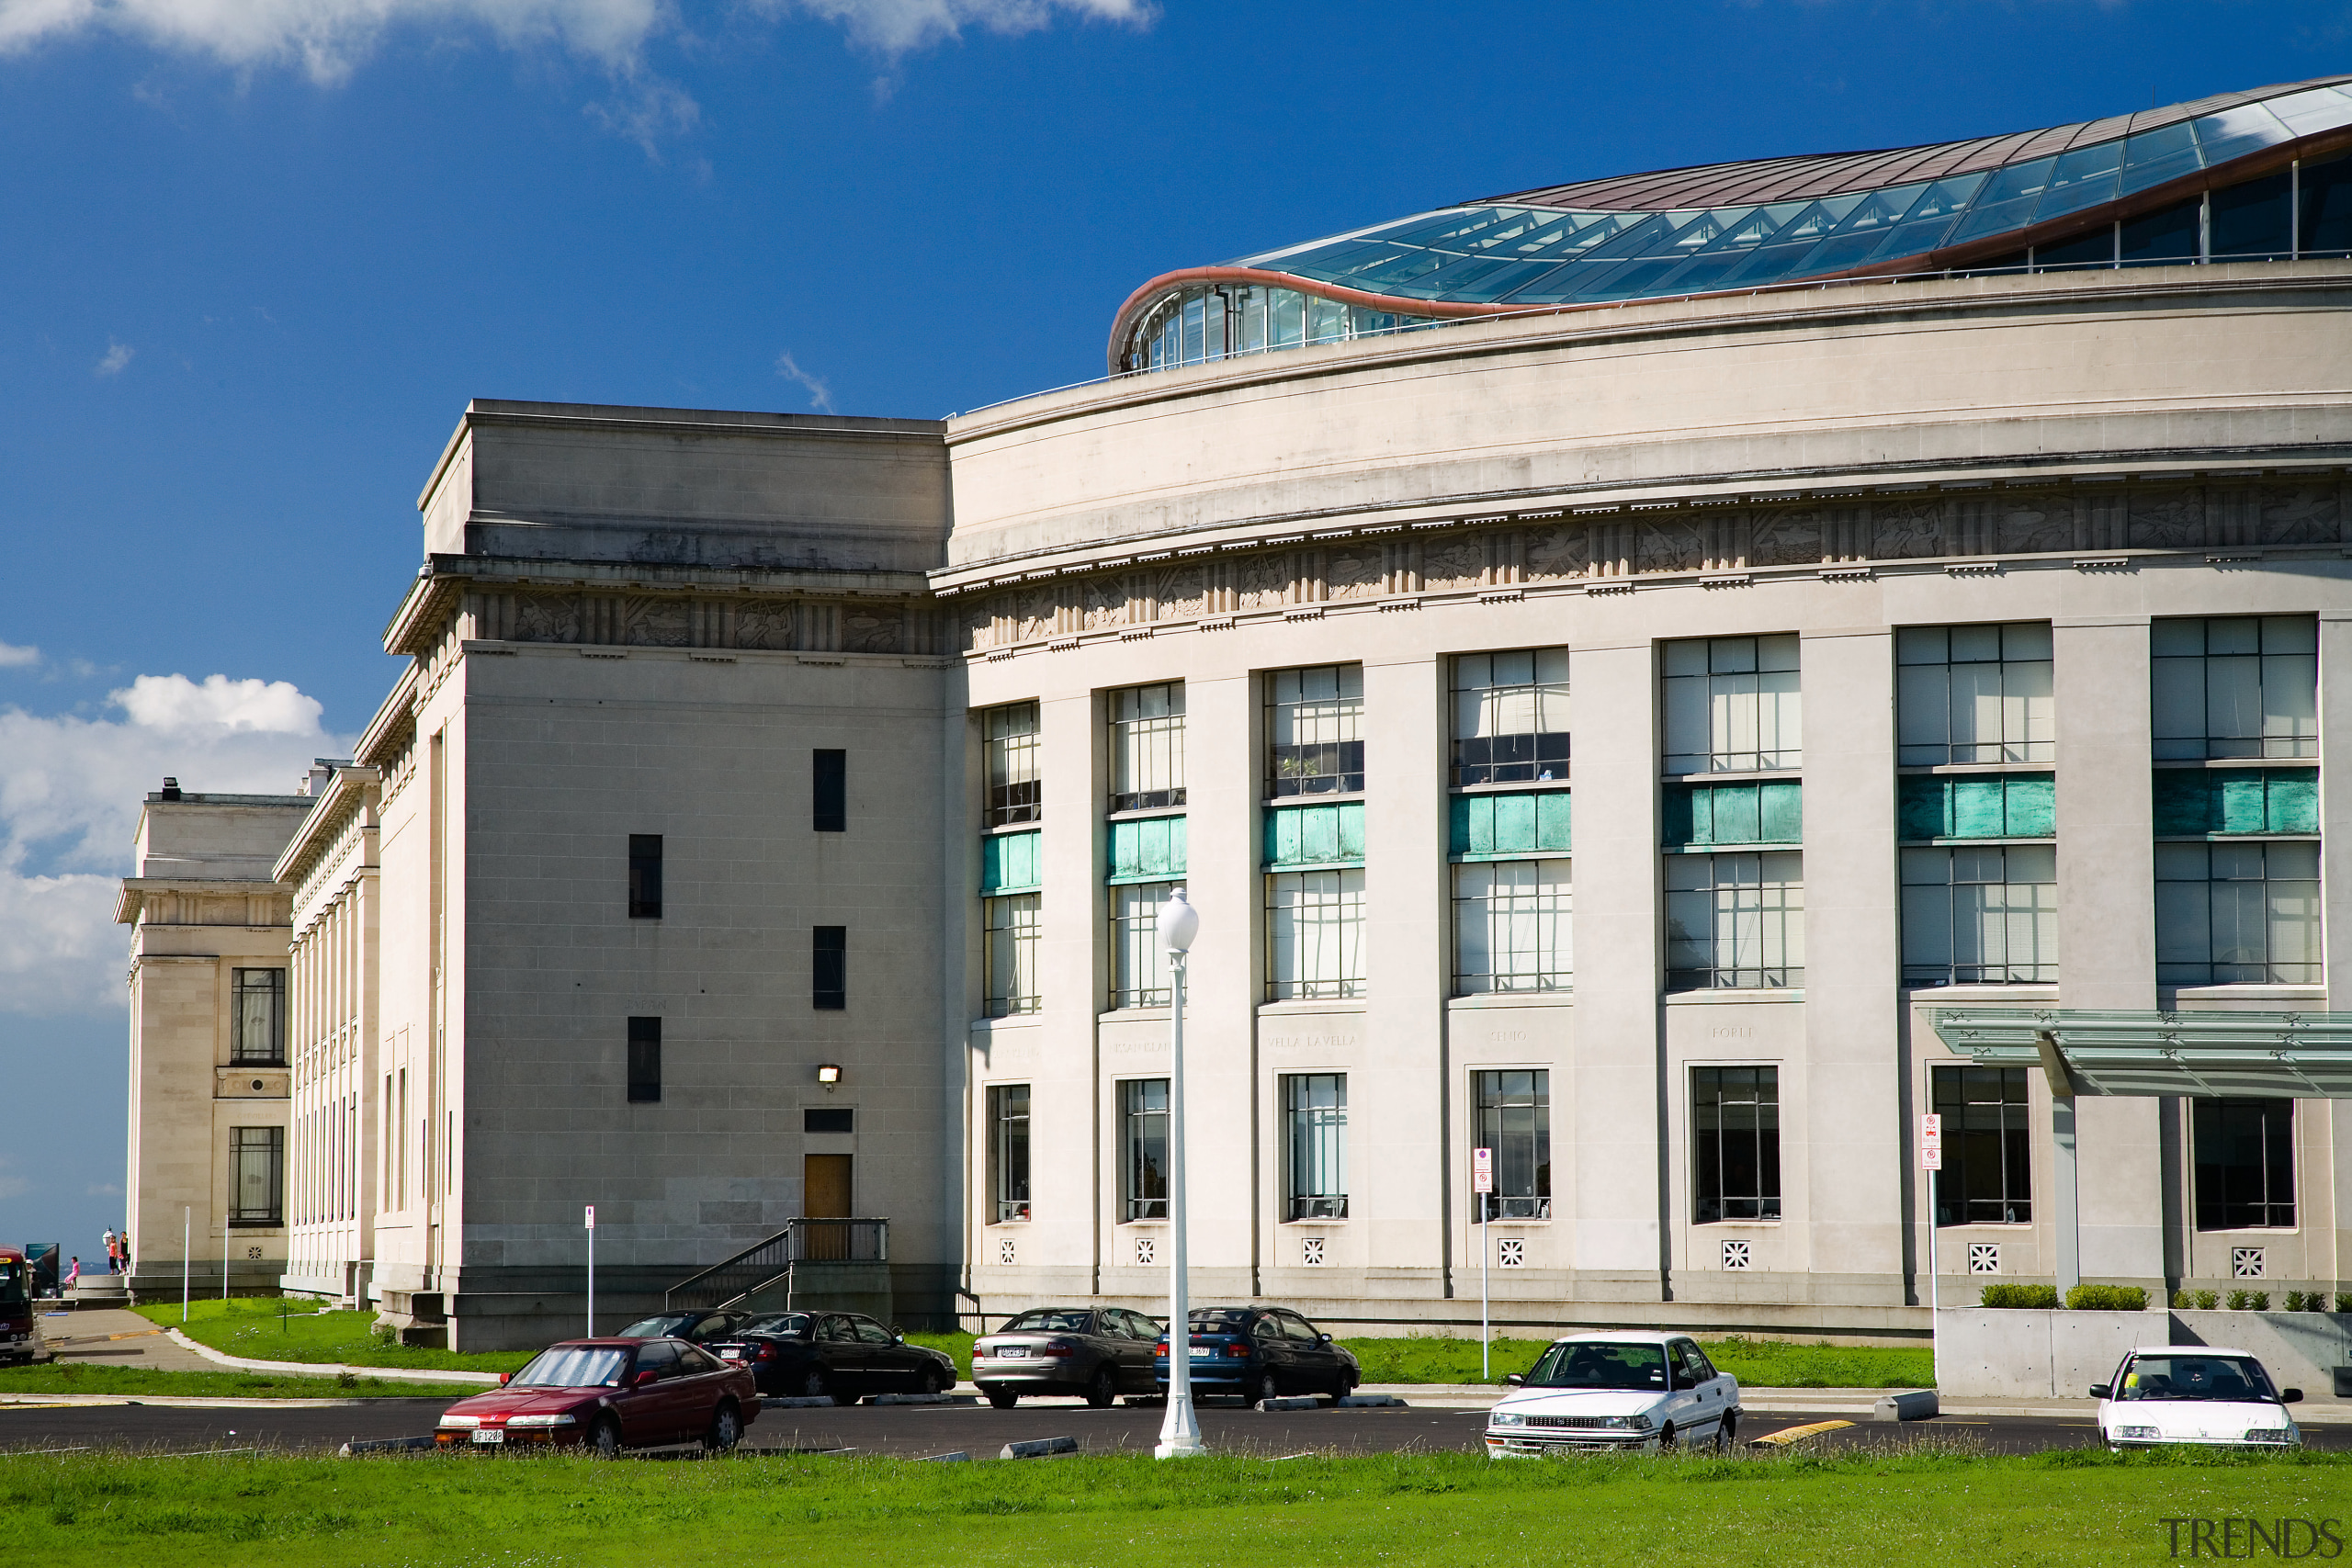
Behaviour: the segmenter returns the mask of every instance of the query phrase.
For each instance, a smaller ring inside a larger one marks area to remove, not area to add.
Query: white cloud
[[[120,716],[40,716],[0,706],[0,1012],[47,1014],[119,1008],[128,933],[112,923],[119,879],[130,869],[130,855],[141,800],[168,773],[192,792],[288,794],[314,756],[348,751],[348,741],[321,729],[321,705],[288,682],[211,676],[199,682],[176,675],[139,677],[109,698]]]
[[[112,377],[125,368],[135,355],[136,349],[110,337],[107,352],[94,366],[94,375],[102,378]],[[0,6],[7,5],[7,0],[0,0]]]
[[[1085,18],[1136,25],[1148,23],[1157,12],[1148,0],[753,0],[761,8],[772,12],[797,7],[842,26],[858,44],[893,57],[958,37],[965,27],[975,26],[1001,34],[1017,34],[1048,28],[1060,11]]]
[[[812,408],[820,412],[832,413],[835,408],[828,383],[798,367],[793,355],[787,352],[779,355],[775,367],[777,375],[800,385],[809,395]]]
[[[28,667],[40,663],[40,655],[38,648],[29,646],[16,646],[0,641],[0,668]]]

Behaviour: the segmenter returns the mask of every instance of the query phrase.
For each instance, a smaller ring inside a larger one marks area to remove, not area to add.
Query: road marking
[[[1786,1428],[1751,1440],[1751,1446],[1782,1446],[1832,1430],[1852,1427],[1855,1423],[1846,1420],[1831,1420]]]

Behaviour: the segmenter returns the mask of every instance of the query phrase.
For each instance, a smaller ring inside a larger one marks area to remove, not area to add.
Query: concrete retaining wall
[[[2256,1354],[2280,1386],[2301,1387],[2310,1399],[2352,1398],[2352,1315],[2312,1313],[2030,1311],[1969,1307],[1936,1313],[1937,1390],[1944,1397],[2085,1398],[2091,1384],[2109,1381],[2125,1352],[2137,1346],[2162,1344],[2225,1346]],[[2337,1369],[2343,1369],[2346,1382],[2338,1393]]]

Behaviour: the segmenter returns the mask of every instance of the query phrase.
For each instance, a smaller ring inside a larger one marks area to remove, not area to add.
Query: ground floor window
[[[284,1127],[232,1127],[230,1134],[230,1224],[233,1226],[276,1226],[284,1224]]]
[[[2155,845],[2157,977],[2160,984],[2195,985],[2240,983],[2318,984],[2323,980],[2321,893],[2317,840],[2160,842]]]
[[[1794,987],[1804,985],[1802,854],[1792,850],[1754,853],[1675,854],[1666,860],[1668,989]]]
[[[1559,989],[1570,985],[1571,861],[1566,857],[1459,863],[1454,868],[1455,994]]]
[[[1356,998],[1364,994],[1363,943],[1363,872],[1354,869],[1273,874],[1267,877],[1268,994],[1272,999]]]
[[[1692,1072],[1695,1221],[1778,1220],[1781,1217],[1777,1068],[1769,1066],[1695,1067]]]
[[[1340,1218],[1348,1215],[1346,1168],[1347,1080],[1344,1074],[1297,1074],[1282,1077],[1285,1159],[1285,1219]]]
[[[1943,848],[1907,848],[1901,851],[1903,978],[1910,986],[2052,983],[2058,981],[2055,849],[2048,844],[1994,844]]]
[[[1121,1160],[1121,1216],[1123,1221],[1168,1218],[1169,1145],[1168,1134],[1170,1080],[1163,1078],[1126,1080],[1119,1084]]]
[[[985,1015],[994,1017],[1036,1012],[1042,1003],[1038,960],[1040,897],[1036,892],[983,898],[984,925]]]
[[[1171,999],[1165,957],[1158,937],[1157,921],[1160,908],[1178,886],[1173,881],[1114,885],[1111,888],[1112,913],[1113,983],[1111,1004],[1114,1008],[1168,1006]]]
[[[1492,1150],[1494,1190],[1488,1201],[1487,1217],[1497,1219],[1549,1219],[1552,1190],[1549,1133],[1548,1070],[1508,1069],[1473,1073],[1473,1092],[1476,1119],[1476,1145]]]
[[[992,1086],[988,1092],[989,1128],[989,1189],[992,1200],[991,1223],[1030,1219],[1030,1138],[1031,1092],[1029,1085]]]
[[[2291,1228],[2296,1224],[2292,1139],[2293,1100],[2282,1099],[2201,1099],[2192,1101],[2196,1226],[2201,1231],[2267,1227]]]
[[[1932,1068],[1932,1098],[1935,1112],[1941,1116],[1945,1166],[1936,1177],[1936,1223],[1940,1225],[2029,1223],[2031,1219],[2031,1140],[2027,1070],[2020,1067],[1939,1066]]]

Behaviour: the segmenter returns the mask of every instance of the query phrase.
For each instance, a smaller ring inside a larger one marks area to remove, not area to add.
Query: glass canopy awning
[[[2061,1094],[2139,1097],[2352,1098],[2352,1013],[2243,1011],[2182,1012],[2010,1008],[1938,1009],[1932,1026],[1948,1048],[1984,1066],[2041,1066]]]

